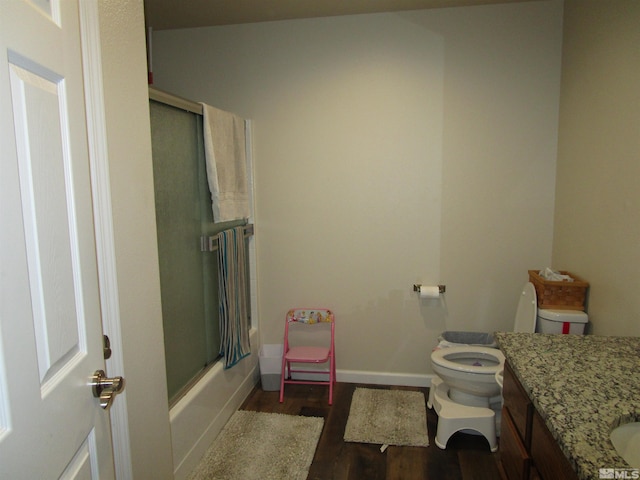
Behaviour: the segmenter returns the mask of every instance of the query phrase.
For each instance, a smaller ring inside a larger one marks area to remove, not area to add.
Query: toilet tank
[[[584,311],[564,310],[538,309],[537,316],[536,329],[536,333],[564,334],[584,334],[585,329],[588,319],[587,315]]]

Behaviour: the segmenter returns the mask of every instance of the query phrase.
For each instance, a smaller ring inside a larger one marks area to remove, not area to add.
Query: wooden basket
[[[586,292],[589,284],[570,272],[564,271],[559,271],[562,274],[571,276],[574,280],[573,282],[561,281],[553,281],[547,280],[540,276],[537,270],[529,270],[529,280],[534,286],[536,291],[538,308],[547,309],[582,310],[585,309]]]

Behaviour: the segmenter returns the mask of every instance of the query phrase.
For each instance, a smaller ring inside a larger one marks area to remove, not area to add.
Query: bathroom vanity
[[[621,423],[636,422],[640,419],[640,353],[640,338],[518,333],[496,333],[495,338],[506,359],[503,392],[504,404],[501,427],[500,458],[508,479],[603,479],[600,469],[632,470],[630,466],[618,455],[609,438],[610,432]]]
[[[509,480],[532,480],[540,478],[574,480],[578,478],[567,458],[563,453],[547,428],[510,367],[506,363],[504,375],[504,388],[503,393],[504,401],[501,426],[500,454],[501,462]]]

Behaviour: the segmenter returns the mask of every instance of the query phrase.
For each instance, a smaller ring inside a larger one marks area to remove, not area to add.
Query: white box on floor
[[[266,391],[280,391],[281,374],[283,350],[283,344],[265,344],[260,348],[259,355],[259,360],[262,389]]]

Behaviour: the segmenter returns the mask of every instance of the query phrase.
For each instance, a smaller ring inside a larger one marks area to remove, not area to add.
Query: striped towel
[[[218,233],[218,265],[220,330],[221,338],[220,353],[224,358],[224,368],[228,369],[250,354],[249,329],[247,306],[247,292],[244,229],[243,227],[237,227]]]

